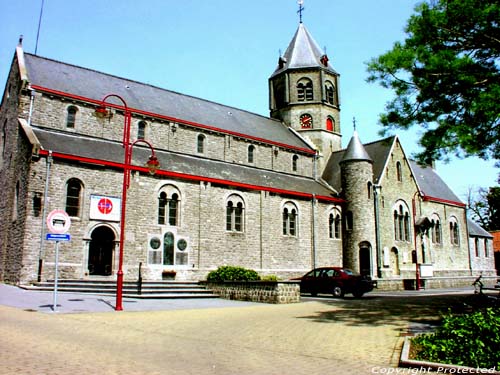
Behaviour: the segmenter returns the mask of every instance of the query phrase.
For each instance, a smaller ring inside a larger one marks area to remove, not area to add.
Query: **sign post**
[[[46,221],[47,227],[50,233],[46,233],[46,240],[55,241],[55,259],[54,282],[53,303],[52,310],[57,313],[57,300],[58,278],[58,269],[59,247],[59,241],[70,241],[70,235],[66,233],[71,225],[71,221],[69,215],[65,211],[61,210],[54,210],[49,213]]]

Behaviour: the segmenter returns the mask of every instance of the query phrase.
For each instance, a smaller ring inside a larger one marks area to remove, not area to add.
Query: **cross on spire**
[[[356,119],[357,118],[353,117],[353,126],[355,132],[356,130]]]
[[[304,0],[298,0],[299,10],[297,12],[299,15],[299,20],[301,24],[302,22],[302,12],[303,12],[305,8],[303,6]]]

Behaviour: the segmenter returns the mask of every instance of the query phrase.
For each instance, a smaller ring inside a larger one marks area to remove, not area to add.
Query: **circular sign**
[[[46,222],[49,232],[53,234],[62,234],[66,233],[69,229],[71,222],[69,215],[63,210],[53,210],[48,214]]]
[[[112,212],[113,206],[113,205],[110,199],[106,198],[101,198],[98,203],[98,210],[103,214],[108,214]]]

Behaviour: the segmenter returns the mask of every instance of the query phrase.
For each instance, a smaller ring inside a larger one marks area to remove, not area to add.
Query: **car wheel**
[[[337,285],[338,286],[334,286],[333,289],[332,293],[334,297],[339,298],[343,297],[344,295],[344,291],[341,287]]]
[[[353,292],[353,296],[356,298],[360,298],[362,297],[364,293],[363,292],[355,291],[357,292]]]

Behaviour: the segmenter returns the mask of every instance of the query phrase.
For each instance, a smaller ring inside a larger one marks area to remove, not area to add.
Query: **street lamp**
[[[123,261],[124,247],[125,227],[127,191],[130,184],[130,171],[133,146],[138,143],[145,143],[151,150],[151,155],[146,165],[151,175],[154,175],[159,167],[159,163],[155,155],[153,146],[147,141],[143,139],[139,139],[132,143],[130,141],[131,114],[125,101],[121,96],[114,94],[109,94],[104,97],[95,111],[96,116],[101,118],[110,117],[110,113],[107,107],[120,107],[113,104],[106,103],[106,100],[111,97],[117,98],[123,103],[124,113],[124,128],[122,144],[124,149],[123,179],[121,205],[120,228],[119,255],[119,262],[117,276],[116,300],[115,311],[123,311],[122,301],[123,291]]]

